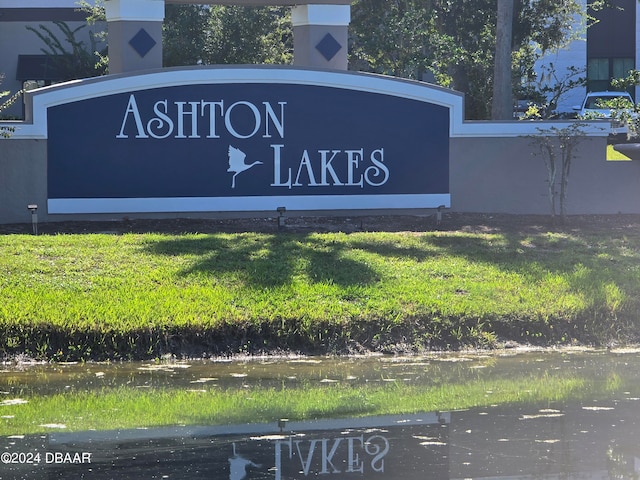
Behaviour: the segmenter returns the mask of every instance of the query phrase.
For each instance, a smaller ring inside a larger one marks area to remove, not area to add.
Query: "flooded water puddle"
[[[633,479],[640,477],[640,352],[631,350],[618,352],[592,351],[539,352],[481,355],[437,355],[422,357],[317,358],[103,364],[5,365],[0,368],[0,479],[68,478],[73,479],[310,479],[464,479],[468,478]]]

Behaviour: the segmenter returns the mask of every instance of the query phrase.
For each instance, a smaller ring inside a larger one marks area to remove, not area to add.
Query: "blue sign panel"
[[[449,204],[449,108],[400,96],[326,86],[277,83],[226,83],[169,86],[128,91],[48,107],[48,185],[49,213],[75,213],[181,211],[272,210],[281,205],[293,210],[369,208],[426,208]]]

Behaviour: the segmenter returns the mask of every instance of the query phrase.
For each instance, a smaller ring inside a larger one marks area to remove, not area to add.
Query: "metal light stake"
[[[279,215],[278,218],[278,229],[284,229],[286,225],[285,221],[286,221],[285,213],[286,211],[286,207],[277,207],[277,211]]]
[[[28,206],[27,204],[27,209],[31,211],[32,221],[32,226],[33,234],[36,235],[38,234],[38,222],[37,213],[38,205],[36,204],[29,204]]]

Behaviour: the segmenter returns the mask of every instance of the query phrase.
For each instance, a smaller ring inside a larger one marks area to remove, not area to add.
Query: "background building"
[[[605,8],[599,11],[594,11],[589,8],[586,12],[597,21],[587,28],[582,20],[576,22],[576,32],[583,32],[565,48],[544,57],[540,64],[545,65],[554,64],[556,73],[560,78],[571,66],[583,71],[582,76],[586,76],[586,86],[573,89],[562,97],[558,105],[558,112],[571,112],[575,106],[581,103],[588,91],[611,90],[611,79],[626,77],[629,71],[640,67],[640,11],[637,0],[610,0],[615,8]],[[629,90],[636,101],[640,98],[638,86]],[[587,9],[587,1],[583,0],[584,8]]]
[[[5,75],[0,90],[8,90],[13,93],[25,88],[29,89],[63,80],[62,75],[42,50],[47,46],[35,33],[26,27],[31,27],[40,30],[41,25],[49,29],[62,41],[65,48],[70,48],[63,40],[64,36],[60,29],[56,26],[55,22],[64,22],[73,30],[86,24],[86,14],[78,10],[77,0],[0,0],[0,73]],[[22,118],[22,102],[19,102],[7,111],[2,112],[3,118]],[[77,32],[76,38],[89,46],[91,26]]]

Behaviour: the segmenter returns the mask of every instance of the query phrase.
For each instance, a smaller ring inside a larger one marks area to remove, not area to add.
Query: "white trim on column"
[[[164,0],[106,0],[105,4],[107,21],[163,21],[165,6]]]
[[[348,26],[350,22],[350,5],[313,5],[300,5],[292,7],[291,13],[292,23],[294,27],[299,26],[315,25],[336,26]]]

